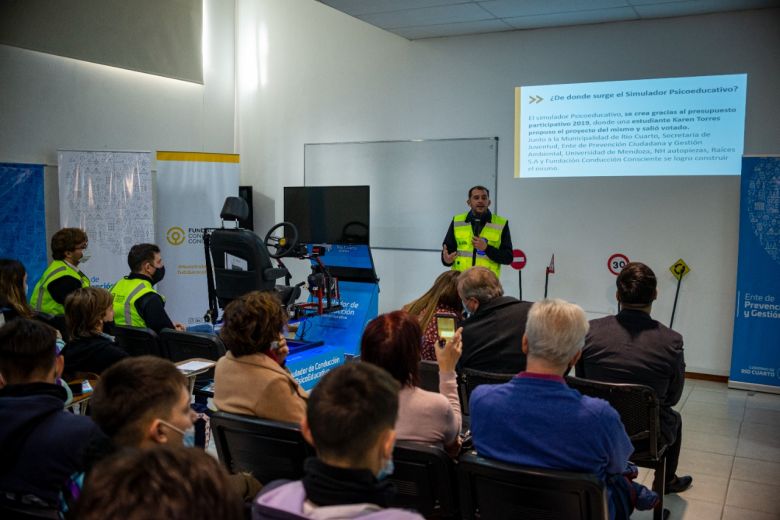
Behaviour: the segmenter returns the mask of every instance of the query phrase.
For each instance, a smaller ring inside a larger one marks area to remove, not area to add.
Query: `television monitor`
[[[369,244],[369,186],[326,186],[322,187],[284,187],[284,220],[292,223],[298,228],[299,242],[307,244]]]

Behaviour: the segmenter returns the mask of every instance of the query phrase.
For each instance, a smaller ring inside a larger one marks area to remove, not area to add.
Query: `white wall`
[[[46,208],[48,237],[59,227],[59,217],[56,162],[58,149],[113,150],[172,150],[232,153],[234,149],[234,119],[235,97],[234,68],[234,4],[221,0],[204,0],[204,86],[196,84],[0,45],[0,162],[24,162],[46,164]]]
[[[520,180],[512,179],[513,86],[747,72],[749,76],[745,154],[780,153],[780,134],[775,97],[780,88],[778,9],[715,15],[461,37],[409,42],[310,0],[237,0],[238,86],[237,130],[242,163],[242,183],[255,185],[255,223],[261,234],[282,217],[282,186],[303,184],[303,143],[417,138],[500,137],[497,212],[509,218],[515,246],[524,249],[530,258],[524,273],[524,297],[533,301],[543,296],[544,266],[555,251],[557,273],[552,277],[550,295],[578,302],[594,316],[615,311],[614,278],[605,268],[608,254],[619,251],[653,266],[659,278],[659,296],[654,315],[668,324],[676,283],[667,269],[680,256],[693,268],[682,287],[675,326],[686,338],[688,370],[725,375],[729,368],[738,235],[739,180],[735,178],[679,178]],[[441,268],[436,253],[374,251],[381,286],[380,311],[399,307],[426,289]],[[505,268],[502,280],[509,294],[518,294],[516,273]]]

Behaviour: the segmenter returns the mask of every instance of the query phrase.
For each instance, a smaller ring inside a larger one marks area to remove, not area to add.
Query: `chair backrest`
[[[217,335],[208,333],[198,332],[185,332],[172,329],[163,329],[159,335],[159,339],[164,345],[170,360],[176,362],[194,358],[202,358],[216,361],[225,355],[226,351],[225,347],[221,339]]]
[[[509,373],[498,373],[486,372],[467,368],[462,371],[460,375],[460,392],[462,409],[467,416],[469,413],[469,402],[472,391],[478,386],[485,384],[502,384],[507,382],[513,378],[515,374]]]
[[[419,387],[425,390],[438,393],[439,391],[439,367],[437,361],[421,360],[419,364],[419,376],[420,380]]]
[[[658,454],[660,431],[660,423],[659,416],[660,406],[654,390],[650,386],[635,384],[609,383],[568,376],[565,379],[569,387],[578,390],[581,394],[606,400],[619,414],[627,433],[634,444],[647,453],[635,452],[634,457],[645,458],[657,458]]]
[[[161,342],[160,342],[157,334],[152,329],[127,326],[117,325],[113,328],[117,344],[131,356],[152,355],[163,357],[168,357]]]
[[[515,519],[542,520],[564,519],[569,520],[607,520],[608,514],[606,487],[595,475],[589,474],[517,466],[479,457],[475,452],[462,454],[458,466],[458,472],[461,512],[462,518],[467,519],[483,518],[492,520]]]
[[[34,313],[33,319],[43,322],[58,330],[62,337],[63,341],[68,342],[70,338],[68,332],[64,315],[53,315],[41,312]]]
[[[458,508],[455,463],[440,446],[427,443],[404,441],[397,441],[393,452],[394,472],[389,478],[395,485],[397,492],[393,506],[416,510],[428,518],[456,518]]]
[[[220,306],[224,308],[229,302],[253,290],[268,291],[275,289],[275,279],[285,275],[273,276],[278,269],[273,269],[270,256],[267,249],[260,238],[253,232],[242,229],[218,229],[211,232],[210,243],[210,253],[213,263],[214,278],[216,293]]]
[[[303,438],[298,425],[217,411],[211,416],[210,423],[220,461],[232,473],[248,471],[263,484],[279,479],[297,480],[303,476],[303,464],[305,459],[315,454],[313,449]]]

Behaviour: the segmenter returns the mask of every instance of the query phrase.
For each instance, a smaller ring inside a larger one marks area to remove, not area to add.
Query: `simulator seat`
[[[248,204],[240,197],[226,197],[220,216],[223,221],[223,227],[206,232],[205,240],[207,267],[207,275],[209,279],[209,295],[210,303],[214,296],[217,300],[219,307],[223,308],[231,301],[253,290],[266,291],[275,291],[279,294],[282,304],[286,306],[293,303],[300,295],[300,288],[276,284],[277,279],[290,276],[289,271],[282,267],[273,267],[271,257],[264,241],[253,232],[238,227],[238,220],[248,218]],[[224,220],[235,220],[236,228],[224,228]]]

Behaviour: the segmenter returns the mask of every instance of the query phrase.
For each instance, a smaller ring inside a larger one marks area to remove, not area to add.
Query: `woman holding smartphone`
[[[462,304],[457,291],[457,283],[460,271],[450,270],[439,275],[430,289],[418,299],[406,305],[404,309],[417,318],[423,331],[422,338],[421,359],[436,361],[436,352],[435,348],[439,341],[440,335],[435,317],[439,315],[449,315],[454,317],[457,325],[462,316]]]
[[[456,330],[449,340],[438,340],[435,352],[439,367],[439,393],[426,391],[416,386],[419,381],[418,369],[422,331],[417,319],[406,311],[397,311],[375,317],[367,326],[361,339],[361,361],[374,364],[388,371],[400,384],[398,419],[396,425],[397,439],[440,443],[454,457],[460,448],[461,411],[457,391],[457,382],[455,368],[462,352],[461,329]]]
[[[232,413],[251,415],[266,419],[299,423],[305,416],[308,395],[284,366],[289,349],[281,332],[286,322],[286,315],[275,293],[253,291],[233,301],[225,307],[223,327],[219,333],[228,351],[217,363],[215,370],[214,403],[219,410]]]

